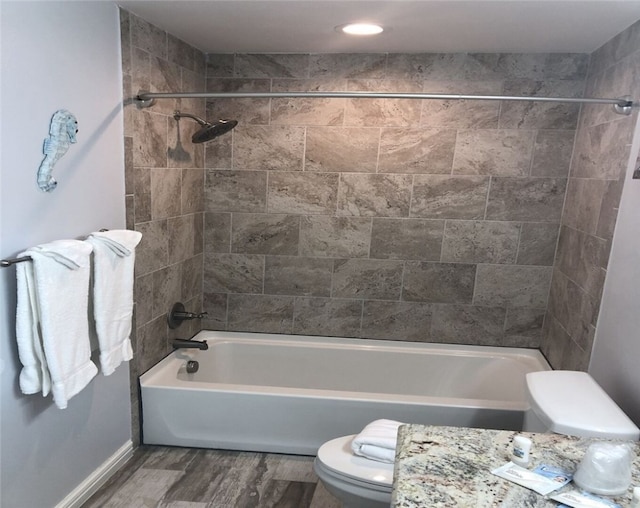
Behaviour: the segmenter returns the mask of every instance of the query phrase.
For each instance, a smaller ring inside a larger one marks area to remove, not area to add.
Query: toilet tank
[[[543,432],[548,431],[566,435],[637,441],[640,437],[640,430],[595,381],[588,373],[576,371],[541,371],[526,374],[526,390],[530,408],[525,416],[524,431]]]

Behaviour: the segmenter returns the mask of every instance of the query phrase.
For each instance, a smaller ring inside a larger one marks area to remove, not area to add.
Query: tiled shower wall
[[[169,341],[172,337],[189,338],[199,330],[200,321],[186,322],[176,330],[169,330],[165,319],[173,303],[182,301],[189,310],[200,311],[202,303],[203,228],[204,212],[204,148],[190,142],[191,135],[199,126],[189,119],[173,120],[173,111],[177,109],[203,117],[205,113],[204,100],[162,100],[149,109],[138,109],[130,100],[141,90],[158,92],[183,91],[203,91],[205,82],[205,58],[203,54],[183,42],[126,11],[121,11],[121,26],[124,94],[125,100],[125,163],[127,227],[141,232],[143,236],[136,255],[134,359],[129,363],[133,380],[165,356],[171,349]],[[132,424],[134,440],[139,436],[137,383],[132,382]]]
[[[603,106],[584,106],[579,122],[558,248],[552,281],[550,300],[544,328],[542,350],[554,368],[586,370],[590,358],[619,202],[626,174],[637,110],[630,116],[620,116]],[[620,97],[632,94],[637,101],[637,92],[640,88],[640,23],[636,23],[592,54],[585,95],[592,97]],[[626,183],[636,185],[640,182],[634,181]]]
[[[249,99],[213,99],[207,102],[207,118],[235,118],[240,122],[233,132],[206,145],[204,288],[205,328],[472,344],[540,347],[579,108],[579,105],[513,102],[400,100],[396,99]],[[207,91],[286,91],[293,90],[431,92],[497,95],[583,96],[589,56],[580,54],[283,54],[277,55],[208,55]]]
[[[137,91],[196,91],[209,90],[375,90],[494,94],[583,96],[588,58],[584,55],[432,55],[211,55],[207,64],[202,53],[131,14],[121,11],[125,116],[127,226],[145,234],[137,251],[135,357],[130,363],[133,379],[167,354],[171,336],[189,337],[199,330],[199,322],[186,323],[174,333],[164,323],[171,303],[182,299],[189,309],[200,310],[205,263],[204,304],[210,315],[205,328],[540,347],[555,368],[587,368],[634,119],[611,114],[608,106],[584,106],[571,162],[578,107],[537,103],[455,102],[392,100],[259,99],[209,100],[206,116],[238,118],[240,125],[231,133],[202,146],[189,143],[195,122],[172,120],[174,109],[205,116],[203,100],[164,100],[148,110],[138,110],[130,101]],[[593,54],[585,94],[592,96],[617,96],[632,93],[640,86],[640,29],[638,23]],[[136,383],[131,383],[134,439],[138,437]],[[554,269],[552,265],[561,220],[560,240]],[[550,284],[547,318],[541,332]],[[560,220],[566,187],[567,203]]]

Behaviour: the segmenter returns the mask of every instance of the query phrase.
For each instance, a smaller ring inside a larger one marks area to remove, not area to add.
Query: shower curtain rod
[[[637,107],[638,103],[633,102],[629,96],[618,98],[591,98],[557,97],[511,96],[487,95],[477,95],[421,93],[371,92],[266,92],[195,92],[167,93],[140,91],[134,99],[138,106],[142,108],[153,106],[155,99],[189,98],[324,98],[359,98],[392,99],[429,99],[452,100],[490,100],[527,101],[561,103],[598,104],[612,104],[617,113],[629,115],[633,107]]]

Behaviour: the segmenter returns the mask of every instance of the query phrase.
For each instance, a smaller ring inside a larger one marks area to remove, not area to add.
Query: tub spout
[[[194,348],[204,350],[208,350],[208,345],[206,341],[202,341],[185,339],[173,339],[172,344],[173,348],[175,349],[190,348]]]

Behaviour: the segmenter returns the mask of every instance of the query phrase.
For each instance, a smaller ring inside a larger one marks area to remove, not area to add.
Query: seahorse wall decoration
[[[49,132],[50,136],[44,140],[43,152],[45,156],[38,170],[37,181],[39,187],[42,191],[49,192],[53,191],[58,184],[51,174],[54,166],[67,151],[70,145],[77,142],[76,136],[78,123],[74,115],[66,110],[58,110],[52,118]]]

